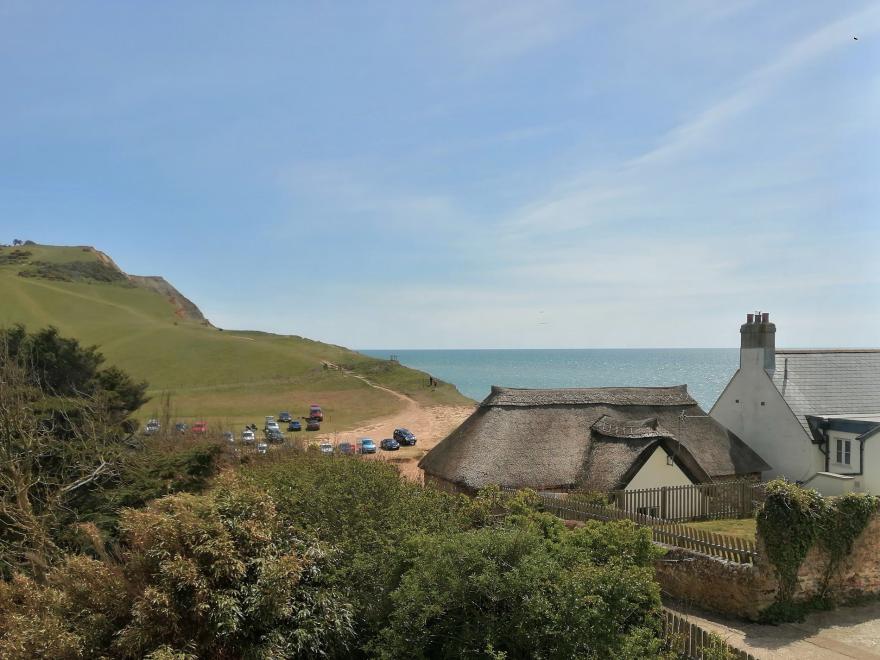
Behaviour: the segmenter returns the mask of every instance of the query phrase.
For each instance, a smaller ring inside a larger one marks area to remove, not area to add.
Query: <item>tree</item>
[[[572,532],[547,528],[535,517],[530,523],[527,516],[512,524],[443,536],[430,535],[413,539],[403,551],[398,582],[391,595],[386,625],[372,645],[371,651],[382,658],[484,657],[539,658],[637,658],[662,656],[659,588],[654,580],[651,562],[656,555],[648,531],[628,523],[596,523]],[[549,537],[540,530],[551,529]]]
[[[0,331],[0,344],[4,345],[1,359],[15,361],[26,369],[34,380],[33,384],[50,396],[103,398],[108,405],[108,409],[120,423],[147,401],[146,395],[147,383],[134,381],[129,375],[115,367],[101,369],[104,359],[95,346],[82,347],[76,339],[62,337],[56,328],[51,327],[29,334],[21,324]]]
[[[14,239],[12,245],[15,246],[21,246],[23,243],[23,241],[19,239]]]
[[[103,357],[93,348],[82,348],[76,340],[62,338],[54,327],[29,335],[21,325],[0,332],[0,573],[24,566],[32,575],[41,576],[61,554],[60,540],[64,533],[64,526],[74,518],[77,501],[99,484],[106,484],[117,474],[127,448],[129,412],[144,400],[145,383],[136,383],[117,368],[99,369]]]
[[[54,397],[48,400],[27,369],[0,353],[0,572],[29,565],[32,574],[40,575],[60,554],[56,534],[70,513],[69,504],[78,491],[112,475],[120,442],[118,429],[110,423],[104,410],[95,402],[85,399]],[[52,410],[47,413],[46,408],[50,403]]]

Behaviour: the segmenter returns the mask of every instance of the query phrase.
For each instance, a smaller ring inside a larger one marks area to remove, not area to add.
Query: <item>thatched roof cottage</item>
[[[756,478],[769,467],[754,451],[714,419],[708,416],[681,386],[653,388],[520,389],[495,387],[471,416],[424,457],[418,465],[424,470],[426,482],[446,489],[470,492],[491,484],[547,490],[575,488],[600,491],[702,483],[735,478]]]

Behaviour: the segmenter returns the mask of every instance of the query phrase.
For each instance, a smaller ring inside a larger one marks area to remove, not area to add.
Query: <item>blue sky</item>
[[[730,346],[738,344],[738,326],[747,310],[770,310],[784,346],[859,346],[880,344],[880,6],[875,2],[482,2],[174,3],[0,1],[0,242],[18,238],[61,244],[91,244],[107,252],[129,273],[165,275],[219,326],[298,334],[359,348]]]

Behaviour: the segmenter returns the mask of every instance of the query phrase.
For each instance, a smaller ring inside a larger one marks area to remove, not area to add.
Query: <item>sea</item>
[[[361,350],[364,354],[387,359],[393,355],[404,365],[427,372],[439,380],[453,383],[460,392],[478,401],[486,398],[492,385],[534,388],[625,386],[665,386],[686,384],[692,397],[706,410],[710,409],[738,367],[739,348],[711,348],[707,349],[484,349],[462,350]]]

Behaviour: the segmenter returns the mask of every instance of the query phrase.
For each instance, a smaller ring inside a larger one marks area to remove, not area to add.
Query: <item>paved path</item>
[[[761,659],[834,660],[848,659],[871,660],[880,660],[880,603],[876,601],[865,605],[839,608],[834,611],[811,613],[803,623],[782,624],[778,626],[761,625],[733,620],[704,611],[675,604],[667,604],[669,608],[685,615],[696,624],[707,630],[714,632],[734,646]]]

